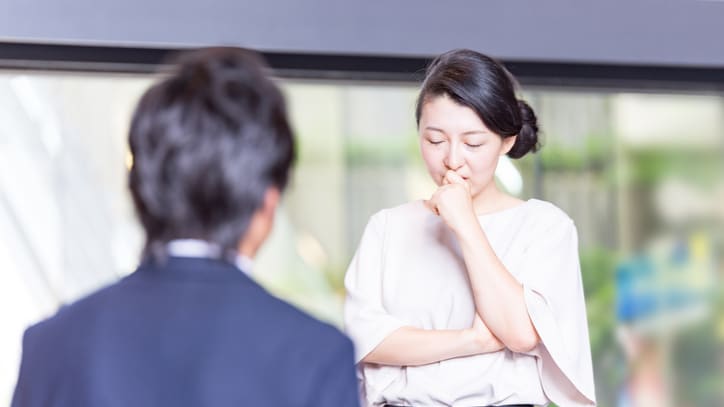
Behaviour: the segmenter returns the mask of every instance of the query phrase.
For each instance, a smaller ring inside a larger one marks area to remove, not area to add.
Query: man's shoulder
[[[92,292],[74,301],[63,304],[53,314],[30,326],[26,331],[26,337],[35,338],[39,339],[45,337],[49,337],[59,341],[67,334],[78,331],[73,327],[80,327],[103,307],[103,303],[107,301],[108,297],[113,296],[115,292],[119,291],[119,287],[123,280],[121,280]]]
[[[264,340],[265,336],[288,339],[308,348],[339,346],[348,338],[333,325],[319,320],[306,312],[275,296],[259,285],[253,282],[248,284],[219,286],[217,298],[222,298],[210,306],[208,302],[197,304],[202,308],[208,307],[208,312],[229,323],[229,331],[242,330],[247,331],[245,335],[257,336],[259,340]],[[31,326],[26,333],[35,342],[49,340],[56,344],[64,343],[87,342],[91,334],[89,327],[100,325],[104,326],[118,322],[126,322],[129,308],[139,308],[129,304],[137,299],[138,292],[163,285],[154,283],[138,284],[132,275],[59,308],[55,314]],[[134,320],[136,325],[142,325],[146,319],[154,320],[159,312],[153,312],[153,317],[146,318],[146,314],[135,313]],[[144,304],[156,302],[162,303],[165,299],[159,297],[148,303],[149,294],[144,296]],[[216,286],[203,284],[208,295],[208,290]],[[246,330],[253,327],[255,333]]]
[[[264,304],[259,307],[259,312],[266,315],[265,317],[275,321],[279,321],[282,329],[287,330],[294,329],[294,341],[307,341],[317,343],[338,343],[347,339],[345,335],[337,328],[331,324],[318,319],[304,311],[285,301],[266,292],[263,294],[265,298]]]

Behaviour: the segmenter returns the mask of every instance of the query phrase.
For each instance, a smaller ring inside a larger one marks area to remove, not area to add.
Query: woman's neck
[[[495,184],[493,184],[476,195],[473,199],[474,208],[477,215],[482,215],[496,212],[516,206],[523,202],[523,201],[518,198],[507,194],[499,190]]]

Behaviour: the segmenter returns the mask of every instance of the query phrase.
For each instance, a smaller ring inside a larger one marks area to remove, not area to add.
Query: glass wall
[[[724,404],[724,300],[718,282],[723,273],[724,189],[724,99],[723,95],[646,93],[528,88],[525,96],[537,110],[544,133],[542,152],[519,161],[503,161],[497,175],[501,187],[523,198],[535,197],[552,201],[571,215],[578,228],[598,395],[601,406],[684,405],[711,406]],[[5,71],[0,73],[0,220],[0,316],[0,403],[9,400],[16,377],[22,331],[30,324],[52,313],[60,306],[133,271],[143,239],[125,187],[128,158],[125,137],[132,108],[153,77]],[[342,277],[369,216],[379,209],[430,196],[434,188],[419,157],[414,119],[415,85],[280,80],[288,99],[299,145],[299,159],[272,235],[258,258],[254,276],[274,293],[335,324],[341,324]]]
[[[141,242],[140,230],[133,218],[132,207],[126,189],[126,155],[125,134],[134,102],[149,83],[149,78],[86,75],[1,72],[0,77],[0,220],[0,322],[0,404],[8,405],[18,368],[22,332],[27,325],[51,314],[62,304],[74,300],[100,286],[116,280],[134,267]]]

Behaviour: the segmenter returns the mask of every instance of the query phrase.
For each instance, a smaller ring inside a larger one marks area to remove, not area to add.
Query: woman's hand
[[[449,227],[455,231],[459,231],[468,225],[477,223],[473,205],[469,183],[454,171],[449,170],[443,179],[443,185],[439,187],[429,200],[425,202],[429,209],[442,218]]]

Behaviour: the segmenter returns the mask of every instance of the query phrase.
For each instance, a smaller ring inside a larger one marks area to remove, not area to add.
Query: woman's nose
[[[447,154],[445,158],[444,163],[450,170],[456,170],[463,166],[464,160],[462,154],[459,150],[459,146],[455,145],[451,145],[448,150]]]

